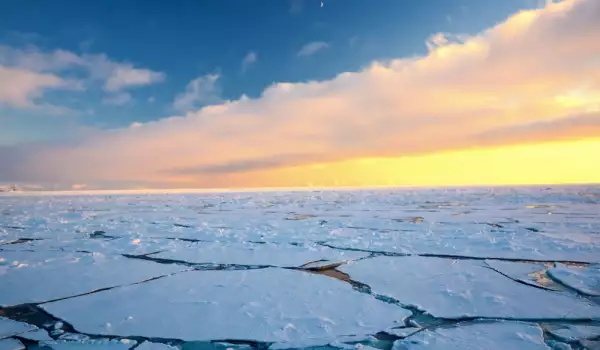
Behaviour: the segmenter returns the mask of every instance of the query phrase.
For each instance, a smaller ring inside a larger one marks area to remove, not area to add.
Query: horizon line
[[[69,189],[57,190],[29,190],[7,191],[0,192],[0,196],[21,195],[69,195],[136,194],[167,194],[174,193],[183,194],[206,193],[249,193],[272,192],[314,192],[349,191],[372,190],[408,190],[413,189],[417,190],[434,189],[503,188],[512,187],[559,187],[592,186],[600,186],[599,182],[568,182],[566,183],[504,184],[490,184],[436,185],[381,185],[359,186],[320,186],[262,187],[218,188],[154,188],[132,189],[100,189],[78,190]]]

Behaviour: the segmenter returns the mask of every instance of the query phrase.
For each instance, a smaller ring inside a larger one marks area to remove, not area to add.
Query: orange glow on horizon
[[[240,187],[340,187],[403,186],[444,186],[501,185],[567,184],[600,183],[600,138],[575,141],[524,145],[493,148],[465,150],[399,158],[368,158],[260,171],[235,175],[231,175],[232,188]]]

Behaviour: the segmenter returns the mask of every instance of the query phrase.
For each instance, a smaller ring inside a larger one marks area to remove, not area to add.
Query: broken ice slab
[[[557,267],[547,270],[551,278],[568,287],[579,292],[579,293],[591,296],[600,296],[600,264],[591,265],[584,267],[570,267],[562,264]]]
[[[22,338],[30,340],[39,342],[42,341],[51,341],[53,340],[49,335],[47,331],[43,329],[38,329],[36,330],[27,332],[19,334],[19,337]]]
[[[379,301],[371,296],[354,290],[351,285],[328,277],[293,270],[269,268],[258,270],[210,271],[196,271],[182,273],[146,283],[113,289],[108,291],[41,305],[47,311],[59,318],[66,320],[79,331],[92,334],[127,336],[139,336],[196,341],[205,341],[218,339],[263,341],[268,342],[286,342],[309,338],[328,338],[351,334],[360,335],[373,334],[390,327],[404,325],[403,320],[412,313],[404,309]],[[87,313],[80,313],[83,309],[91,311]]]
[[[408,337],[413,334],[417,333],[418,331],[422,330],[422,328],[414,327],[403,327],[401,328],[392,328],[385,330],[385,333],[387,333],[395,336],[400,338],[404,338]]]
[[[268,244],[236,243],[191,243],[181,242],[178,248],[150,255],[157,258],[179,260],[194,263],[232,264],[245,265],[264,265],[286,267],[297,267],[306,263],[321,260],[329,261],[329,263],[362,258],[368,256],[368,253],[337,250],[317,245]]]
[[[328,236],[322,240],[328,244],[343,249],[360,249],[369,251],[406,254],[448,255],[480,258],[551,261],[561,261],[600,262],[600,244],[579,243],[569,240],[566,236],[551,238],[540,233],[523,230],[508,230],[502,231],[482,229],[482,225],[467,224],[452,222],[424,226],[418,230],[403,232],[392,232],[367,229],[338,228],[330,231]]]
[[[518,322],[498,322],[490,323],[458,324],[451,328],[438,328],[434,330],[425,330],[405,339],[394,341],[393,350],[417,350],[421,349],[460,350],[480,349],[493,350],[520,349],[518,350],[547,350],[551,349],[544,343],[543,333],[541,329],[534,324],[530,324]]]
[[[30,331],[37,329],[37,327],[31,325],[26,323],[16,321],[0,316],[0,339],[11,337],[11,336]],[[2,289],[4,286],[2,283]]]
[[[600,326],[582,325],[565,325],[563,326],[555,326],[548,329],[549,333],[561,341],[570,342],[582,340],[589,340],[600,339]]]
[[[157,264],[153,262],[131,259],[116,255],[57,252],[12,252],[0,251],[0,259],[6,260],[8,268],[0,275],[0,305],[6,306],[27,303],[37,303],[76,295],[90,292],[100,289],[138,282],[176,272],[182,270],[182,266]],[[32,288],[32,285],[43,286],[43,288]]]
[[[0,350],[24,350],[25,346],[19,340],[11,338],[7,338],[5,339],[0,339]]]
[[[552,350],[570,350],[574,349],[569,345],[570,344],[564,343],[550,339],[548,339],[547,338],[546,343]]]
[[[176,350],[179,348],[165,344],[146,341],[145,341],[139,345],[136,349],[139,350]]]
[[[273,343],[269,346],[269,350],[273,350],[304,349],[325,346],[336,348],[354,349],[356,343],[362,342],[364,343],[375,342],[378,340],[372,336],[364,335],[362,336],[343,336],[332,338],[307,338],[294,341]]]
[[[543,264],[520,262],[490,260],[486,260],[485,264],[491,268],[513,279],[533,286],[550,290],[562,290],[556,283],[546,276],[547,266]]]
[[[83,342],[61,341],[56,341],[42,342],[42,344],[55,350],[126,350],[132,347],[137,344],[135,341],[129,341],[125,342],[116,340],[93,340],[95,341]]]
[[[540,319],[600,319],[600,306],[589,301],[570,294],[538,289],[518,283],[481,265],[485,262],[478,261],[417,257],[389,257],[381,256],[341,266],[340,270],[350,275],[353,280],[369,285],[374,293],[393,298],[405,305],[413,305],[435,317],[454,319],[475,317],[539,320]]]

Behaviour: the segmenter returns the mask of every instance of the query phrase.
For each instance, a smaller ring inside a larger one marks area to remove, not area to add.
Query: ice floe
[[[460,350],[473,350],[477,349],[496,350],[516,349],[523,350],[551,350],[544,342],[542,330],[537,325],[514,322],[498,322],[496,323],[481,323],[461,325],[453,328],[438,328],[432,331],[425,330],[402,340],[398,340],[394,343],[393,350],[417,350],[421,349]]]
[[[564,265],[548,270],[550,277],[564,285],[577,291],[580,293],[591,296],[600,296],[600,265],[596,264],[585,267],[569,267]]]
[[[50,313],[69,322],[78,330],[86,333],[171,338],[192,341],[236,339],[272,342],[286,342],[309,338],[326,338],[344,335],[359,335],[372,334],[390,327],[401,325],[410,312],[395,305],[389,305],[370,296],[353,290],[349,284],[323,276],[283,269],[263,269],[259,270],[215,271],[200,271],[183,273],[150,282],[42,305]],[[84,314],[79,311],[84,310],[94,310]]]
[[[415,306],[435,317],[457,319],[468,317],[507,318],[512,319],[600,319],[600,306],[589,301],[568,294],[538,289],[523,285],[483,266],[481,261],[454,260],[420,257],[376,257],[340,267],[341,271],[345,272],[354,280],[370,286],[373,292],[396,299],[402,304]]]
[[[0,316],[0,339],[6,338],[18,334],[26,332],[37,329],[37,327],[31,325],[26,323],[16,321]]]
[[[173,265],[163,265],[141,260],[130,259],[117,255],[92,254],[60,252],[14,252],[0,251],[0,257],[7,268],[0,276],[0,304],[4,306],[48,301],[90,292],[100,289],[138,282],[180,271],[184,267]]]

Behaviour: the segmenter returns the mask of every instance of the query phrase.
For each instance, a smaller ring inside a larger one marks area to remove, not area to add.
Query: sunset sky
[[[0,186],[14,184],[30,190],[178,188],[226,188],[328,186],[411,186],[600,183],[600,0],[539,1],[535,0],[322,0],[281,0],[75,1],[20,0],[0,2]]]

